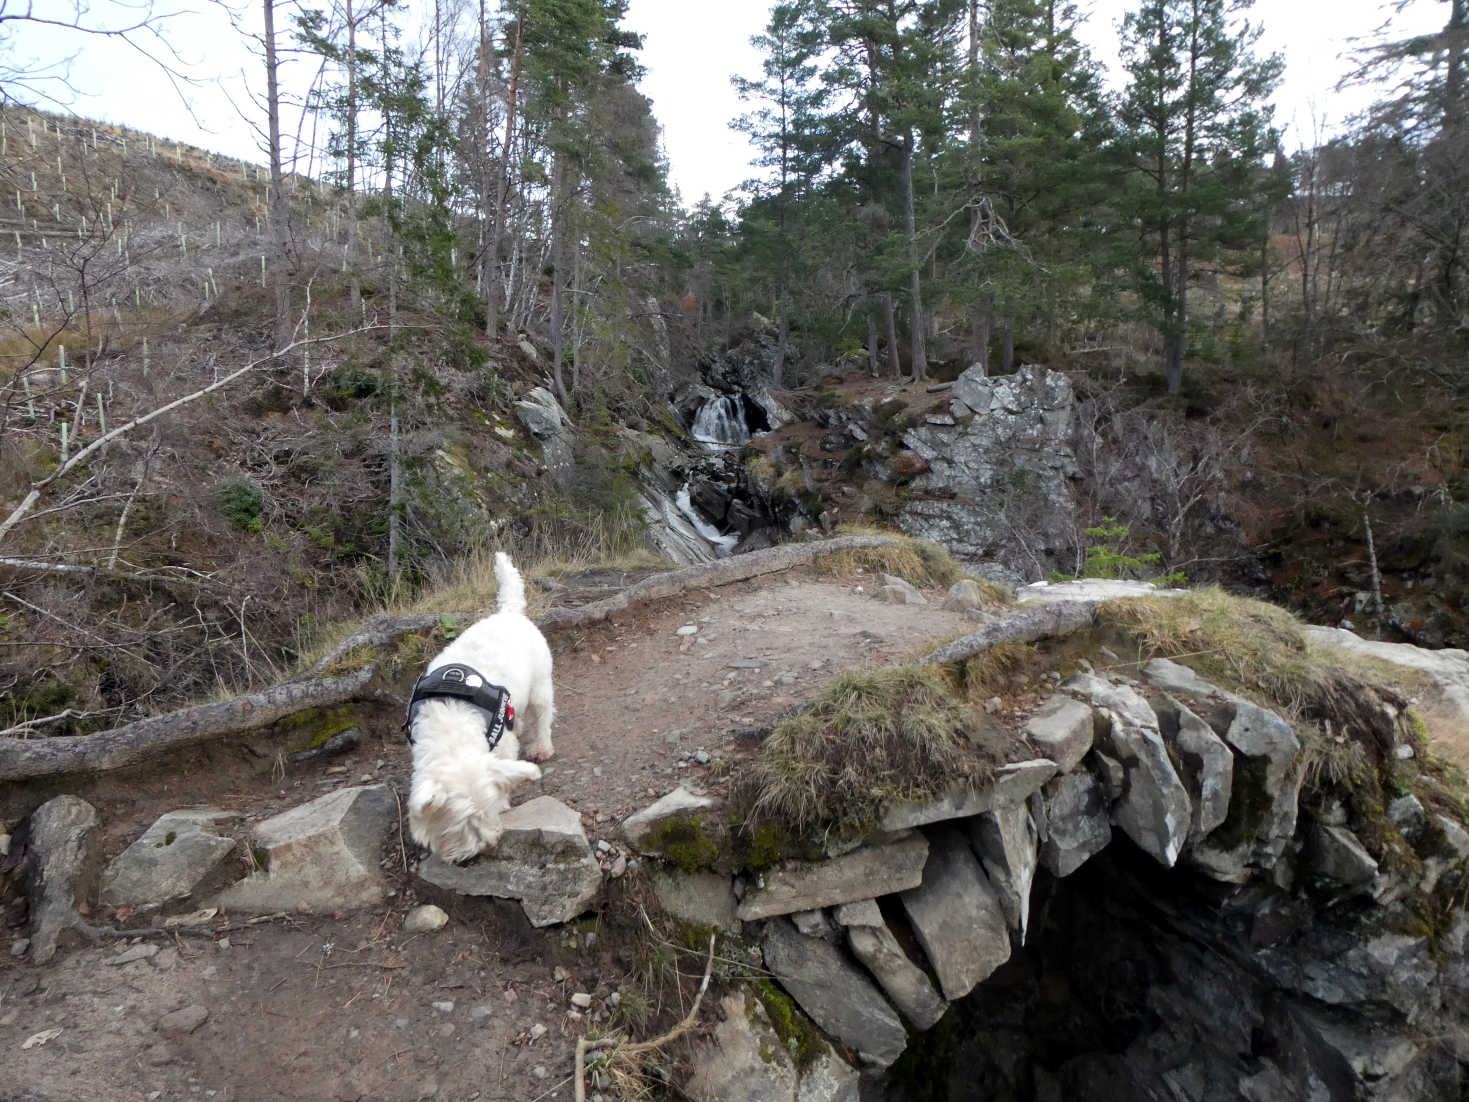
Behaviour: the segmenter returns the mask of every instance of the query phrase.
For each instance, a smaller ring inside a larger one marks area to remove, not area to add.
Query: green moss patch
[[[800,1072],[804,1073],[825,1050],[826,1045],[819,1031],[801,1011],[794,1001],[769,979],[758,979],[751,984],[755,995],[766,1012],[771,1025]]]

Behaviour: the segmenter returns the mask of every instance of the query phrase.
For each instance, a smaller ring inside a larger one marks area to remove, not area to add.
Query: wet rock
[[[1033,760],[1008,764],[997,769],[991,781],[977,790],[960,789],[940,798],[920,802],[896,803],[885,810],[879,825],[882,831],[896,831],[947,820],[966,818],[997,808],[1022,803],[1057,773],[1057,763],[1047,759]]]
[[[77,924],[77,905],[83,901],[96,873],[97,857],[95,831],[100,822],[99,814],[89,803],[74,796],[63,795],[46,802],[31,815],[30,826],[29,858],[33,885],[31,911],[30,950],[32,963],[47,963],[55,956],[61,934]]]
[[[901,1055],[908,1037],[901,1020],[870,979],[828,942],[802,937],[786,919],[779,918],[767,923],[762,943],[766,966],[801,1008],[824,1031],[857,1053],[863,1064],[876,1070],[888,1067]]]
[[[159,817],[144,833],[106,867],[103,873],[101,895],[109,903],[139,907],[154,907],[192,896],[237,848],[234,839],[212,829],[235,822],[241,817],[236,813],[210,809],[171,811]]]
[[[1092,709],[1080,701],[1067,696],[1055,695],[1048,699],[1027,722],[1024,732],[1030,742],[1042,756],[1055,762],[1061,773],[1070,772],[1081,762],[1092,746],[1094,737],[1094,726]]]
[[[887,893],[917,886],[922,878],[929,845],[921,834],[913,833],[886,844],[867,846],[824,861],[784,861],[762,873],[740,903],[737,914],[741,920],[748,921],[820,908],[871,898],[877,884]]]
[[[961,999],[1009,958],[1011,949],[1004,913],[998,897],[963,835],[951,827],[936,827],[931,833],[929,857],[923,871],[923,882],[918,888],[903,892],[900,897],[915,934],[939,980],[945,998]]]
[[[1095,779],[1084,770],[1057,777],[1046,786],[1042,796],[1045,825],[1039,853],[1041,864],[1056,877],[1068,876],[1111,842],[1111,829],[1101,789]]]
[[[568,922],[590,908],[600,892],[603,875],[575,811],[551,797],[538,797],[502,815],[503,836],[494,850],[462,865],[448,864],[431,855],[419,863],[417,874],[421,879],[440,888],[465,895],[498,897],[518,900],[532,926],[541,927]]]
[[[345,788],[275,816],[257,825],[252,832],[252,846],[264,868],[221,892],[213,902],[226,909],[257,913],[282,911],[322,913],[382,901],[388,890],[379,866],[381,843],[397,813],[397,801],[388,785]]]

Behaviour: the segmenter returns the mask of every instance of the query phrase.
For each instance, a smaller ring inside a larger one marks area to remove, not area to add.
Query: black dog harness
[[[450,698],[465,701],[485,712],[488,718],[485,737],[491,751],[497,746],[505,731],[514,729],[515,714],[509,691],[503,687],[489,683],[481,674],[466,665],[451,664],[433,670],[418,679],[412,692],[403,726],[409,742],[413,741],[412,724],[419,702],[433,698]]]

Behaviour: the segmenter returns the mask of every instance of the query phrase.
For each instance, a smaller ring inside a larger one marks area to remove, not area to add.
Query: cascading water
[[[691,432],[694,439],[715,450],[738,447],[748,442],[752,434],[746,419],[743,401],[739,395],[710,398],[699,410],[695,417]]]
[[[712,545],[717,556],[722,557],[729,555],[739,540],[739,536],[722,534],[702,517],[692,503],[689,485],[686,481],[676,495],[676,503],[679,510],[699,534]]]

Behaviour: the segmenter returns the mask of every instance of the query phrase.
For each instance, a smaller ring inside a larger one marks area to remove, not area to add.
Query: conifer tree
[[[1195,263],[1258,255],[1260,204],[1254,198],[1264,179],[1261,167],[1274,142],[1266,97],[1278,81],[1283,67],[1278,57],[1256,58],[1253,52],[1261,31],[1243,19],[1253,0],[1147,0],[1124,18],[1121,55],[1129,78],[1120,106],[1128,169],[1132,177],[1123,213],[1137,226],[1136,265],[1139,289],[1163,338],[1163,365],[1169,393],[1180,392],[1189,331],[1188,290]]]

